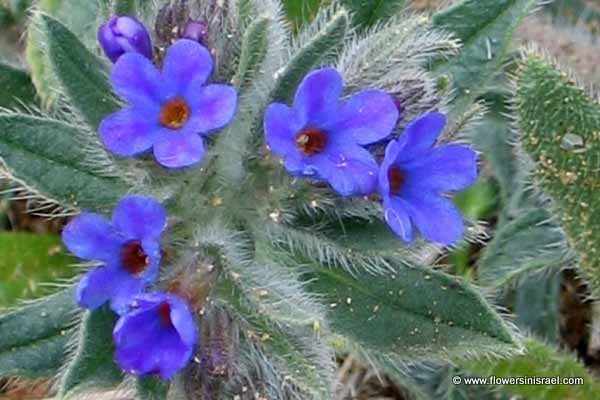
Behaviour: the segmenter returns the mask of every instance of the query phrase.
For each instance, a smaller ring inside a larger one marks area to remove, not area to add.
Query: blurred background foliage
[[[465,244],[446,255],[439,263],[449,272],[459,275],[478,285],[493,287],[488,295],[514,315],[514,323],[524,332],[539,340],[525,340],[527,354],[501,361],[483,360],[456,365],[414,365],[408,372],[411,381],[382,376],[351,355],[341,359],[338,380],[341,384],[337,394],[339,399],[406,399],[414,397],[449,399],[584,399],[600,398],[600,388],[594,377],[600,373],[600,330],[593,324],[594,314],[585,286],[571,269],[541,268],[535,263],[554,264],[563,262],[557,256],[535,261],[523,252],[523,240],[533,248],[548,239],[540,226],[548,223],[548,213],[531,199],[514,199],[510,170],[503,176],[491,173],[489,163],[507,163],[502,154],[486,154],[493,144],[473,141],[484,154],[481,178],[476,185],[455,197],[455,201],[469,220],[481,222],[489,237]],[[71,266],[74,260],[66,254],[58,234],[66,221],[33,216],[27,212],[25,200],[8,200],[20,193],[7,192],[0,198],[0,307],[11,307],[22,299],[31,299],[51,291],[53,283],[74,277],[77,271]],[[518,47],[533,42],[561,64],[571,69],[586,87],[600,84],[600,3],[596,0],[556,0],[528,19],[520,28],[511,48],[516,58]],[[5,94],[13,92],[1,78],[10,74],[19,78],[19,99],[30,99],[29,107],[38,105],[30,72],[34,73],[35,86],[48,83],[41,64],[30,63],[35,71],[26,71],[24,59],[35,60],[36,48],[26,48],[27,11],[33,0],[0,0],[0,99],[0,107],[24,107]],[[449,381],[453,375],[490,376],[520,375],[544,375],[585,376],[586,386],[548,388],[540,386],[499,387],[455,386]],[[362,21],[361,29],[403,6],[428,13],[452,2],[447,0],[412,0],[402,1],[370,0],[342,0],[357,11],[356,17]],[[39,0],[42,9],[63,19],[72,28],[79,29],[82,37],[94,38],[85,17],[102,10],[89,9],[79,14],[69,14],[69,0]],[[45,381],[25,382],[8,378],[0,382],[0,398],[21,399],[44,398],[50,387]],[[503,102],[507,93],[500,87],[483,95],[490,108],[479,129],[493,132],[508,128]],[[325,0],[285,0],[284,8],[294,29],[313,18]],[[518,259],[531,262],[522,268],[540,271],[534,274],[499,274],[500,268]],[[532,209],[516,220],[512,218],[512,206]],[[511,73],[514,64],[507,62],[506,73]],[[77,7],[89,8],[86,2],[77,1]]]

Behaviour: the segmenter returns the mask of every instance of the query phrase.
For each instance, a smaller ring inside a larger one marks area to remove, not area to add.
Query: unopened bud
[[[206,36],[208,32],[208,25],[200,21],[189,20],[186,24],[181,35],[182,38],[193,40],[200,43],[204,45],[205,43]]]
[[[133,17],[127,16],[114,16],[107,22],[100,27],[98,31],[98,39],[103,50],[107,57],[114,63],[124,54],[130,52],[142,54],[146,58],[152,59],[152,45],[150,37],[145,27],[138,20]]]

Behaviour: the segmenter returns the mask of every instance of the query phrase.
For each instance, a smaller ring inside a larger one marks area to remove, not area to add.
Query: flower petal
[[[126,196],[119,201],[113,213],[112,223],[116,230],[123,234],[129,240],[136,239],[140,240],[151,239],[158,239],[166,227],[166,212],[163,206],[153,198],[141,196]]]
[[[431,241],[446,245],[450,245],[455,243],[461,239],[464,231],[464,226],[462,217],[459,212],[447,198],[434,194],[420,192],[422,193],[412,193],[404,195],[405,204],[408,212],[414,224],[425,238]]]
[[[104,217],[98,214],[88,213],[82,213],[70,222],[63,230],[62,235],[62,239],[69,251],[79,258],[87,260],[96,260],[115,265],[118,259],[120,248],[123,241]]]
[[[197,331],[196,324],[191,316],[192,314],[188,307],[185,303],[175,296],[169,294],[169,303],[171,306],[171,315],[170,313],[171,320],[183,343],[187,344],[188,346],[192,346],[196,343]]]
[[[396,125],[399,115],[398,110],[391,96],[382,91],[374,90],[360,92],[354,95],[341,106],[333,124],[327,129],[340,140],[351,140],[356,143],[365,145],[376,142],[385,138],[392,132]]]
[[[343,87],[343,81],[338,71],[332,68],[324,68],[312,72],[307,75],[301,83],[296,93],[294,103],[294,108],[301,118],[317,125],[326,122],[336,110],[338,106]]]
[[[160,137],[160,129],[153,123],[152,119],[147,113],[134,108],[128,108],[116,112],[105,118],[101,123],[99,129],[99,133],[104,144],[111,152],[121,156],[132,156],[141,153],[150,149],[155,141]]]
[[[433,146],[446,125],[446,116],[441,113],[434,112],[423,115],[412,121],[406,128],[400,137],[400,141],[405,143],[404,147],[405,151],[400,156],[397,161],[401,161],[412,160],[419,157]]]
[[[284,104],[278,103],[273,103],[266,109],[264,120],[264,126],[266,141],[271,150],[276,154],[283,157],[291,153],[299,153],[295,143],[295,137],[298,131],[302,128],[303,122],[299,119],[291,108]]]
[[[168,96],[173,96],[186,93],[191,88],[199,89],[206,81],[212,72],[213,65],[211,56],[208,50],[200,44],[194,41],[186,39],[180,39],[168,48],[162,72],[162,76],[169,90]]]
[[[170,168],[179,168],[189,166],[197,163],[201,161],[205,153],[204,140],[200,135],[186,130],[181,132],[174,133],[157,142],[154,146],[154,154],[158,162],[165,167]]]
[[[389,197],[385,196],[383,201],[384,215],[386,221],[395,234],[407,243],[411,243],[413,239],[413,228],[403,200],[397,197]]]
[[[362,147],[357,145],[347,145],[343,147],[339,146],[329,149],[327,153],[320,154],[312,157],[311,162],[314,166],[319,176],[327,180],[335,191],[342,196],[364,195],[372,193],[376,189],[378,166],[372,154]]]
[[[111,309],[121,316],[127,312],[134,297],[142,293],[146,285],[143,280],[124,271],[118,274],[119,279],[114,288],[111,298]]]
[[[102,267],[98,267],[86,273],[80,280],[78,284],[76,295],[77,302],[81,307],[93,310],[99,307],[110,300],[113,289],[118,285],[114,272],[114,268]]]
[[[236,111],[237,105],[237,93],[233,87],[226,85],[221,85],[216,84],[203,87],[197,92],[187,94],[186,98],[192,110],[192,114],[190,119],[187,123],[186,129],[192,130],[195,133],[204,133],[221,128],[230,123]]]
[[[406,186],[417,187],[430,191],[439,192],[453,191],[463,189],[474,183],[477,178],[477,153],[467,146],[455,145],[445,145],[432,150],[426,155],[405,166],[406,170]]]
[[[126,53],[120,57],[114,66],[111,76],[113,87],[117,94],[131,103],[134,107],[147,108],[158,107],[164,99],[162,92],[162,84],[160,74],[150,60],[138,53]]]

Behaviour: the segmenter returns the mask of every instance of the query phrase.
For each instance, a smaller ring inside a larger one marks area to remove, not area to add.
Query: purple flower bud
[[[99,28],[98,33],[98,39],[102,48],[106,55],[113,63],[117,61],[119,57],[125,53],[130,52],[139,53],[148,59],[152,59],[152,46],[150,37],[146,29],[138,20],[133,17],[127,16],[115,16]]]
[[[208,32],[208,26],[204,23],[200,21],[190,20],[186,24],[181,35],[182,38],[193,40],[200,43],[204,45],[205,43],[206,36]]]

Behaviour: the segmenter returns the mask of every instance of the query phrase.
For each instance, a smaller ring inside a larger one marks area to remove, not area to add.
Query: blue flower
[[[107,57],[114,63],[124,54],[129,52],[138,53],[151,60],[152,56],[152,46],[150,37],[144,26],[135,18],[128,16],[115,16],[100,27],[98,31],[98,39],[101,46]]]
[[[411,242],[413,238],[413,223],[426,239],[446,245],[453,244],[461,238],[464,230],[463,221],[459,212],[443,194],[463,189],[471,185],[477,179],[477,155],[470,147],[454,144],[449,144],[433,147],[446,124],[446,117],[439,113],[428,113],[411,122],[399,139],[390,142],[387,146],[384,159],[379,174],[379,190],[382,197],[386,221],[395,233],[406,242]]]
[[[391,96],[381,91],[373,90],[364,91],[356,94],[344,101],[340,101],[343,85],[341,75],[334,69],[326,68],[311,72],[304,79],[297,90],[292,108],[280,103],[271,104],[266,111],[264,123],[267,144],[273,152],[284,159],[284,166],[290,174],[326,181],[342,196],[368,194],[376,189],[378,166],[373,156],[363,146],[379,141],[389,135],[395,127],[398,117],[398,111]]]
[[[104,119],[99,128],[100,135],[106,147],[119,156],[134,156],[153,148],[155,157],[160,164],[169,168],[185,167],[201,161],[205,152],[203,136],[228,124],[234,116],[237,105],[237,94],[234,87],[218,84],[204,85],[212,71],[212,60],[208,50],[198,43],[187,39],[180,39],[167,50],[162,73],[146,58],[140,54],[130,53],[121,56],[115,65],[112,74],[112,83],[116,92],[130,103],[130,106],[111,115]]]
[[[127,196],[120,201],[114,211],[111,223],[102,215],[91,213],[83,213],[71,221],[62,231],[62,239],[67,248],[76,256],[82,259],[101,262],[102,265],[89,272],[80,280],[77,290],[77,301],[82,308],[96,309],[109,300],[114,311],[121,313],[125,310],[131,297],[138,294],[151,282],[155,281],[158,275],[161,253],[159,240],[166,225],[166,213],[163,207],[153,199],[139,196]]]
[[[171,378],[177,371],[186,366],[195,350],[197,338],[197,327],[189,308],[183,301],[174,295],[155,292],[138,296],[133,300],[131,310],[118,320],[113,331],[113,337],[116,347],[116,361],[124,371],[138,375],[158,374],[164,380]]]

